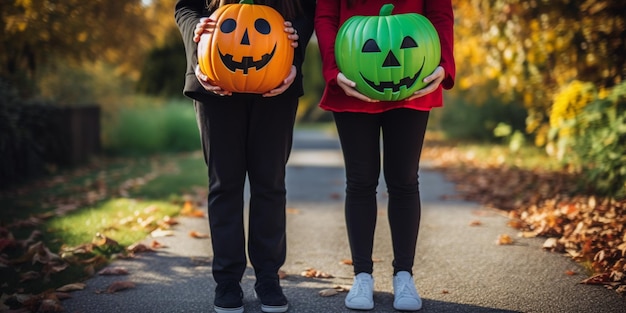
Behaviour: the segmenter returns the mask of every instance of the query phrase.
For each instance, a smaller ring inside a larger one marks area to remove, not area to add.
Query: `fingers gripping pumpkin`
[[[289,73],[293,62],[294,50],[288,35],[284,30],[284,18],[274,9],[265,5],[253,4],[253,0],[243,0],[237,4],[229,4],[219,7],[209,18],[216,22],[216,28],[212,33],[203,33],[198,44],[198,61],[201,71],[206,74],[210,83],[232,92],[251,93],[264,93],[279,86]]]
[[[418,90],[426,86],[423,79],[432,73],[440,63],[441,51],[439,37],[432,23],[425,17],[416,13],[412,13],[392,15],[393,4],[384,4],[380,11],[380,16],[354,16],[348,19],[339,29],[335,44],[335,55],[338,67],[346,77],[356,83],[356,89],[363,94],[373,99],[392,101],[405,99]]]

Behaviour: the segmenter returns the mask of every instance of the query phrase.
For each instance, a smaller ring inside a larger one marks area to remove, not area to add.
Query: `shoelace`
[[[409,297],[413,298],[416,297],[416,293],[413,289],[409,282],[406,279],[398,278],[398,284],[400,290],[396,292],[398,297]]]
[[[358,297],[369,297],[369,296],[366,291],[366,290],[371,289],[370,284],[366,279],[357,279],[356,282],[355,287],[357,287],[355,291],[355,296]]]

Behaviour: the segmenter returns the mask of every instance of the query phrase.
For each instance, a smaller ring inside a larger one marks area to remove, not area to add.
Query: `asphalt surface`
[[[507,218],[475,203],[454,200],[455,187],[438,172],[423,164],[420,174],[423,213],[414,270],[414,280],[423,299],[423,312],[626,312],[626,298],[599,286],[581,285],[584,269],[563,255],[542,251],[543,240],[517,238],[517,231],[506,226]],[[350,258],[343,213],[344,168],[338,141],[334,135],[315,131],[298,131],[295,136],[294,147],[288,168],[287,186],[288,190],[288,253],[286,263],[282,269],[288,276],[280,281],[290,304],[289,312],[355,312],[344,308],[345,291],[330,297],[321,297],[318,291],[352,283],[352,268],[340,261]],[[209,233],[206,218],[181,218],[173,236],[157,239],[167,247],[152,253],[144,253],[131,260],[118,260],[109,266],[124,267],[131,274],[123,276],[96,276],[86,282],[87,288],[72,293],[72,298],[62,302],[66,312],[75,313],[120,312],[212,312],[214,282],[211,275],[211,239],[194,239],[188,235],[191,230]],[[393,301],[390,235],[386,213],[386,195],[382,179],[379,189],[379,209],[374,250],[375,308],[372,312],[395,312],[392,306]],[[260,312],[260,303],[253,296],[254,273],[249,266],[242,281],[246,312]],[[137,287],[110,294],[102,292],[112,283],[119,280],[132,281]],[[334,278],[306,278],[300,274],[310,267],[329,274]],[[496,240],[500,234],[507,234],[515,239],[514,245],[497,245]],[[567,276],[566,271],[573,271],[581,274]],[[480,221],[480,226],[471,226],[472,221]]]

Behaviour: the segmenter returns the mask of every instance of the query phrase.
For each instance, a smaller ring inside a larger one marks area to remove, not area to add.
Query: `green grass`
[[[83,259],[99,255],[109,258],[130,245],[146,238],[163,220],[164,216],[177,216],[186,199],[202,201],[206,194],[207,173],[202,154],[198,152],[182,153],[170,153],[148,157],[104,159],[97,160],[93,163],[73,170],[61,171],[55,175],[0,192],[0,205],[3,209],[0,226],[9,232],[17,240],[24,240],[35,231],[42,232],[36,241],[42,241],[52,253],[73,258],[77,257],[66,252],[69,248],[91,243],[98,233],[120,243],[117,247],[98,247],[94,252],[77,256]],[[45,271],[43,265],[29,259],[14,266],[0,268],[0,275],[6,283],[0,286],[0,293],[11,294],[20,291],[26,293],[36,293],[87,278],[85,267],[74,262],[65,270],[36,280],[21,282],[21,275],[28,271]],[[10,260],[18,260],[27,255],[26,250],[18,247],[3,247],[3,257]],[[102,267],[106,262],[91,263],[96,267]]]
[[[137,224],[137,220],[146,220],[149,216],[156,221],[161,220],[166,216],[176,216],[180,209],[180,204],[162,200],[149,201],[126,198],[114,198],[103,202],[91,207],[83,208],[76,212],[62,217],[54,218],[45,224],[48,233],[58,241],[69,246],[76,246],[90,241],[98,233],[115,240],[122,246],[128,246],[146,238],[151,227],[142,227]],[[124,222],[132,219],[132,223]]]

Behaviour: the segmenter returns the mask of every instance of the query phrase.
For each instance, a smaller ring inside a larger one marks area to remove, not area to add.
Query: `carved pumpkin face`
[[[416,91],[425,87],[424,78],[432,73],[439,64],[441,55],[439,37],[434,27],[428,19],[421,15],[415,13],[392,15],[393,5],[387,4],[380,9],[380,16],[354,16],[347,20],[339,29],[335,44],[335,55],[338,67],[346,77],[356,83],[356,89],[363,94],[373,99],[392,101],[405,99]]]
[[[198,45],[198,63],[202,72],[206,74],[211,83],[231,92],[252,93],[264,93],[279,86],[284,79],[289,73],[293,60],[294,50],[288,37],[284,30],[284,19],[278,12],[269,6],[253,4],[251,0],[243,0],[238,4],[230,4],[221,6],[209,17],[217,23],[214,32],[203,34]]]

